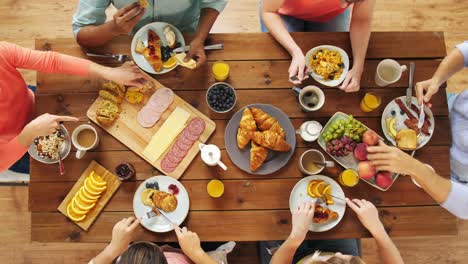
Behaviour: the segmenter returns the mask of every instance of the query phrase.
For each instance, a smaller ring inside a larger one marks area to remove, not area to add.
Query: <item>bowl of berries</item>
[[[206,98],[207,104],[211,110],[217,113],[226,113],[232,110],[236,104],[237,98],[235,90],[230,84],[222,82],[218,82],[211,85],[208,89],[206,93]]]

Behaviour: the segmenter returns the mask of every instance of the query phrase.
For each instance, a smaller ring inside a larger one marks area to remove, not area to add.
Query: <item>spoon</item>
[[[64,165],[62,159],[60,151],[58,152],[59,160],[59,166],[60,174],[62,177],[65,173]]]

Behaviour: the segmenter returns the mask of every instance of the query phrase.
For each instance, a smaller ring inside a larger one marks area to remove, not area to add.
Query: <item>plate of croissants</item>
[[[227,126],[225,132],[225,143],[226,149],[230,158],[237,167],[249,173],[263,175],[270,174],[278,170],[287,164],[294,151],[296,142],[296,137],[294,128],[287,115],[279,109],[270,105],[264,104],[253,104],[245,107],[234,114]]]
[[[162,175],[160,176],[154,176],[146,180],[140,185],[135,193],[133,200],[133,206],[135,217],[142,217],[141,224],[147,229],[157,233],[167,232],[173,230],[173,226],[161,215],[159,214],[158,209],[167,215],[175,224],[180,225],[184,221],[188,214],[189,210],[189,196],[184,186],[177,180],[167,176]],[[147,219],[146,214],[151,211],[155,212],[156,216]]]

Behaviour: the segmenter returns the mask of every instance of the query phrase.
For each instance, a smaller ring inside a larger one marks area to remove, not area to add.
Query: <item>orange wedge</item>
[[[85,197],[84,196],[81,192],[78,192],[76,196],[75,194],[74,200],[78,200],[84,205],[88,205],[88,206],[92,204],[95,204],[97,200],[93,199],[88,199]]]
[[[316,184],[320,182],[319,180],[313,180],[309,182],[307,189],[307,194],[313,198],[317,198],[315,194],[313,193],[313,189]]]
[[[90,184],[98,188],[101,188],[107,185],[108,184],[104,181],[102,179],[99,175],[95,174],[94,171],[92,171],[89,176],[89,180]]]
[[[79,216],[87,214],[90,211],[88,210],[82,210],[78,207],[74,205],[76,204],[73,201],[69,204],[71,204],[71,210],[75,215]]]
[[[325,184],[322,180],[321,182],[317,183],[313,188],[312,190],[313,194],[317,197],[321,197],[323,194],[323,190],[325,186]]]
[[[74,206],[79,208],[80,209],[84,211],[92,209],[95,205],[95,203],[90,203],[92,204],[86,203],[80,200],[79,196],[75,199],[73,199],[72,203],[74,203]]]
[[[74,214],[71,208],[72,204],[70,203],[67,207],[67,214],[70,219],[76,222],[79,222],[85,219],[86,217],[86,215],[80,215],[82,216]]]
[[[91,178],[86,178],[84,185],[87,190],[90,193],[94,195],[98,195],[104,191],[107,187],[108,186],[99,187],[92,185],[92,184],[89,179]]]
[[[331,195],[331,185],[327,185],[323,190],[323,194],[329,194],[325,196],[326,200],[326,203],[329,205],[334,204],[334,201],[332,196],[328,196]]]
[[[96,201],[98,198],[99,200],[100,195],[93,195],[87,192],[87,190],[83,187],[81,187],[79,191],[82,195],[84,199],[85,198],[89,200]]]

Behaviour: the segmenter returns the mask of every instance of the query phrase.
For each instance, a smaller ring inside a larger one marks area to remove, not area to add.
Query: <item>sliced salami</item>
[[[161,169],[165,172],[170,172],[174,171],[178,164],[179,163],[173,163],[170,161],[165,157],[161,162]]]
[[[205,122],[202,118],[198,117],[192,119],[187,128],[191,134],[200,136],[203,132],[205,128]]]
[[[173,155],[180,158],[184,158],[188,152],[188,150],[183,150],[179,148],[176,144],[174,144],[171,149],[168,153],[167,155]]]
[[[180,162],[183,158],[184,157],[179,157],[170,153],[168,153],[165,157],[165,159],[167,159],[172,163],[179,164]]]
[[[188,151],[193,145],[193,141],[189,141],[190,143],[191,144],[187,144],[183,141],[182,140],[183,137],[181,136],[179,136],[178,141],[177,139],[176,144],[179,149]]]
[[[188,139],[194,141],[196,141],[199,137],[199,135],[197,135],[190,133],[191,132],[187,129],[185,129],[182,134],[182,136],[184,136]]]

